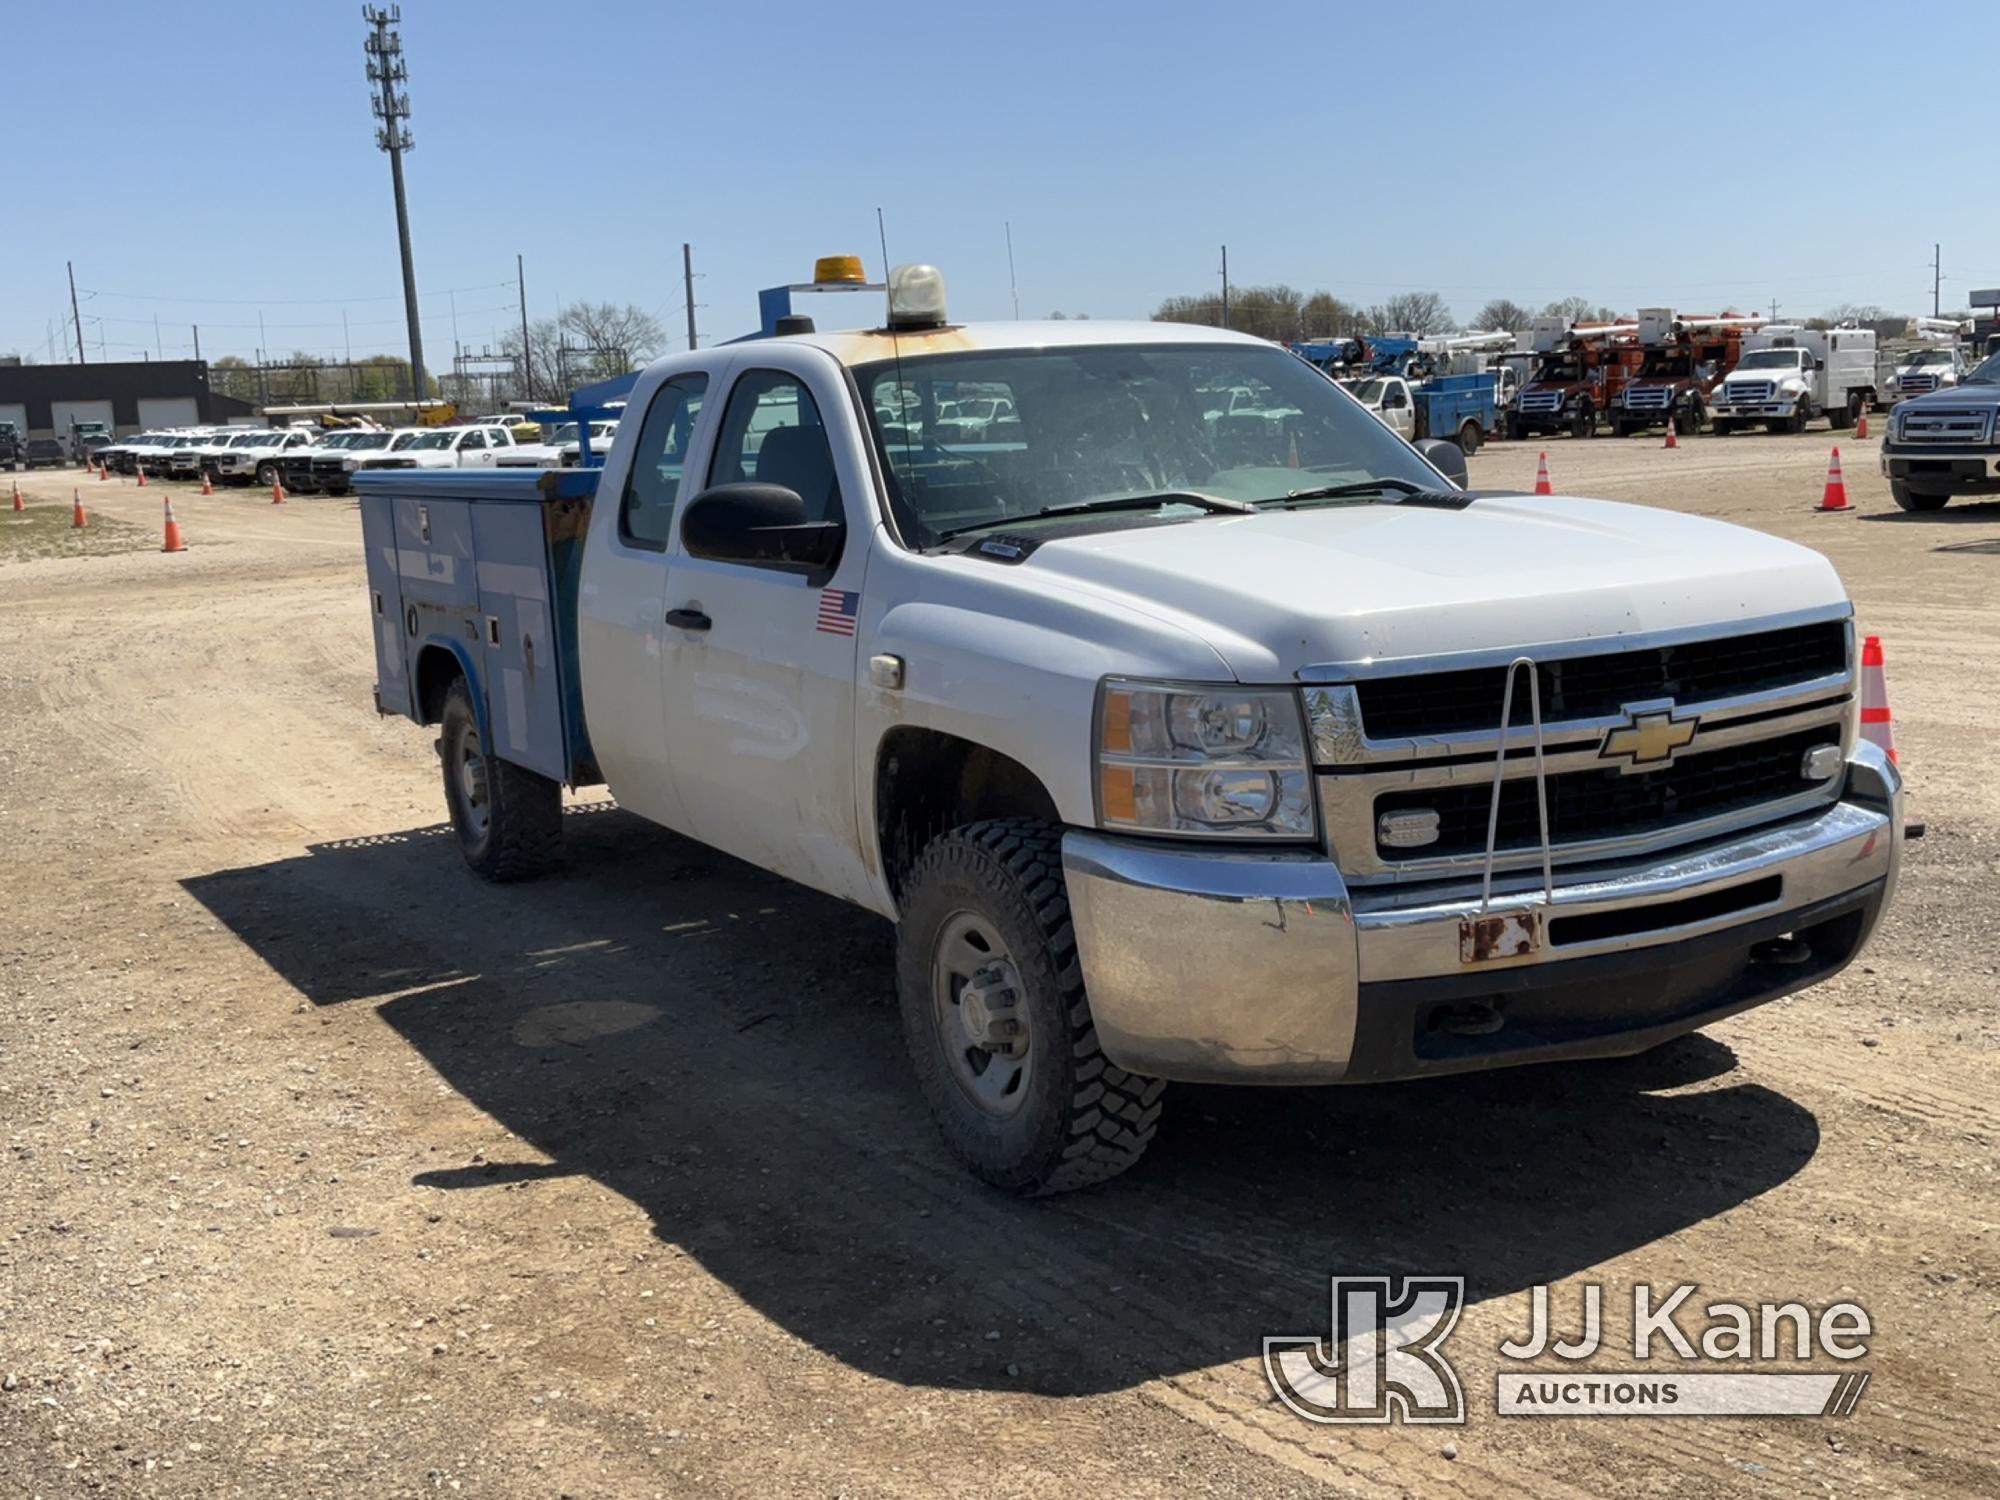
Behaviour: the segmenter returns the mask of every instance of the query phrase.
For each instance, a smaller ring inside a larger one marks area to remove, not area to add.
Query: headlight
[[[1100,698],[1096,740],[1099,823],[1105,828],[1190,836],[1310,838],[1316,827],[1301,711],[1292,691],[1143,684],[1112,679],[1105,682]]]

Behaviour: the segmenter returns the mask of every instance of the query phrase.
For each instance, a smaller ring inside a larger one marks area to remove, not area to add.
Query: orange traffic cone
[[[174,512],[171,497],[164,497],[164,525],[163,552],[172,553],[183,552],[187,550]]]
[[[19,513],[25,511],[25,506],[18,480],[14,480],[12,488],[12,508],[14,512]]]
[[[1868,407],[1865,400],[1858,417],[1855,434],[1857,439],[1865,439],[1869,436],[1868,423]]]
[[[287,496],[280,479],[274,477],[272,488],[272,504],[286,504]]]
[[[1847,511],[1850,507],[1843,477],[1839,449],[1836,445],[1831,452],[1830,464],[1822,500],[1817,509],[1818,513]]]
[[[1665,441],[1663,446],[1668,449],[1675,449],[1679,446],[1677,438],[1677,417],[1670,414],[1667,425]]]
[[[1300,467],[1300,458],[1295,432],[1290,439],[1286,462],[1288,467],[1295,469]]]
[[[97,479],[101,482],[107,481],[109,477],[108,468],[108,464],[101,463],[96,466]]]
[[[208,471],[204,468],[201,472],[201,483],[200,494],[204,496],[211,496],[214,492],[212,481]]]
[[[1533,494],[1544,496],[1553,494],[1549,473],[1546,452],[1544,451],[1539,454],[1538,469]]]
[[[73,488],[73,508],[72,529],[83,529],[87,527],[88,521],[86,510],[80,498],[80,490]]]
[[[138,487],[146,487],[147,483],[146,474],[144,469],[143,462],[135,463]]]
[[[1887,699],[1883,649],[1879,636],[1869,635],[1864,640],[1861,659],[1861,696],[1860,735],[1881,749],[1893,763],[1898,762],[1891,711]]]

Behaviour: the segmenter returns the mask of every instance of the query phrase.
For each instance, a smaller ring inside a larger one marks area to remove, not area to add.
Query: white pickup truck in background
[[[482,427],[447,427],[401,430],[392,436],[387,451],[362,455],[356,472],[382,470],[481,468],[492,468],[500,456],[514,448],[512,433],[503,426]]]
[[[641,376],[603,470],[359,475],[382,710],[438,726],[445,798],[466,861],[493,880],[534,875],[561,854],[561,786],[607,783],[625,809],[894,922],[898,992],[916,1076],[950,1147],[983,1179],[1019,1193],[1082,1187],[1129,1167],[1154,1135],[1168,1082],[1360,1083],[1639,1051],[1828,977],[1858,953],[1895,889],[1904,832],[1897,770],[1857,733],[1853,610],[1829,562],[1789,541],[1681,513],[1579,499],[1470,493],[1450,443],[1409,444],[1284,348],[1208,327],[1082,321],[949,326],[935,270],[892,272],[886,327],[736,341],[659,360]],[[1010,402],[1005,429],[968,434],[945,414],[970,391]],[[1285,411],[1218,448],[1210,411]]]

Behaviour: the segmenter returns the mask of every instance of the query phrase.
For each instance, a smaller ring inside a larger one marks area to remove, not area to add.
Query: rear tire
[[[1478,423],[1472,420],[1466,420],[1457,432],[1457,443],[1463,453],[1468,457],[1475,455],[1482,444],[1482,435]]]
[[[1594,406],[1586,403],[1573,421],[1573,436],[1579,439],[1593,439],[1598,433],[1598,414]]]
[[[1906,482],[1891,480],[1890,490],[1893,501],[1902,511],[1914,513],[1927,513],[1941,510],[1949,503],[1950,495],[1914,492]]]
[[[1166,1083],[1116,1068],[1101,1052],[1084,987],[1061,863],[1061,830],[1031,818],[973,823],[937,838],[920,855],[906,885],[896,934],[898,990],[907,1043],[922,1092],[950,1149],[982,1181],[1019,1195],[1036,1196],[1090,1186],[1116,1176],[1137,1162],[1157,1129]]]
[[[1861,405],[1861,398],[1857,392],[1849,395],[1845,405],[1838,409],[1827,412],[1831,430],[1836,431],[1850,430],[1857,422]]]
[[[446,802],[466,865],[487,881],[505,883],[535,877],[560,863],[562,840],[560,784],[485,751],[469,687],[461,676],[449,688],[441,718],[439,744]]]

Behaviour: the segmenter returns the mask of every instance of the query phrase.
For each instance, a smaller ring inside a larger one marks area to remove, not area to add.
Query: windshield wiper
[[[957,527],[939,534],[939,542],[961,535],[1046,518],[1153,509],[1172,504],[1192,505],[1214,514],[1254,514],[1258,506],[1251,502],[1226,498],[1192,490],[1173,490],[1148,494],[1110,497],[1043,508],[1031,513],[1002,517]]]
[[[1282,507],[1301,503],[1395,493],[1397,497],[1395,503],[1405,505],[1446,505],[1461,509],[1468,500],[1468,492],[1459,490],[1440,490],[1397,478],[1385,478],[1338,485],[1304,488],[1254,502],[1260,508]]]

